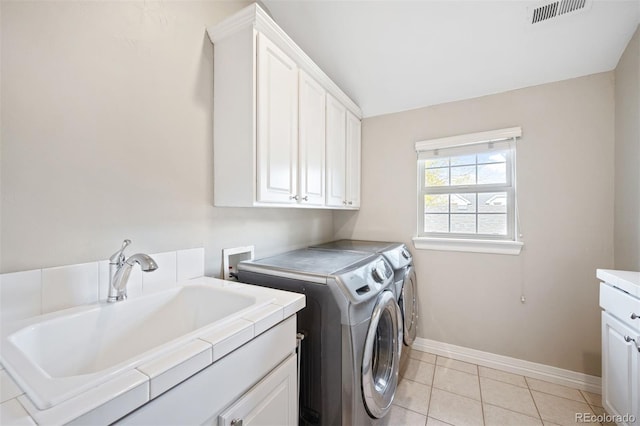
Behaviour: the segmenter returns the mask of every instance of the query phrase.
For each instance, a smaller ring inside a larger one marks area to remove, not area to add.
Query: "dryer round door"
[[[389,411],[397,388],[400,350],[402,344],[399,338],[400,326],[398,320],[399,316],[399,309],[392,292],[385,289],[380,295],[373,311],[365,343],[362,368],[362,387],[364,400],[367,411],[372,417],[381,418]]]
[[[408,346],[412,345],[416,337],[417,331],[418,314],[417,295],[417,280],[414,268],[411,265],[406,272],[402,288],[401,296],[399,299],[399,303],[403,321],[403,336],[404,344]]]

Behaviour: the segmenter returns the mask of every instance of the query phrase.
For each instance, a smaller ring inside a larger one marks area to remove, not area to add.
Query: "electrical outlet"
[[[237,267],[238,263],[244,260],[250,260],[254,259],[254,246],[246,246],[244,247],[227,248],[222,250],[222,257],[223,261],[222,270],[222,279],[227,280],[237,280],[234,276],[237,272]]]

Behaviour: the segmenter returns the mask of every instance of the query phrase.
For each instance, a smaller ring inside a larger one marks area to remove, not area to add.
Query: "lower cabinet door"
[[[616,319],[606,311],[602,313],[602,336],[603,376],[603,404],[608,413],[617,417],[616,422],[620,425],[636,424],[632,418],[638,415],[640,376],[640,354],[638,350],[638,343],[640,343],[640,334]]]
[[[297,373],[296,354],[292,355],[265,377],[220,415],[218,423],[219,426],[238,426],[297,425],[298,409],[297,382]]]

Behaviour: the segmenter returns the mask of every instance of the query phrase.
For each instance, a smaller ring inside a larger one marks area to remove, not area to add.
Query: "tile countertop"
[[[203,284],[233,289],[244,293],[265,295],[271,299],[271,303],[223,326],[212,331],[205,330],[183,346],[126,372],[79,395],[45,410],[39,410],[0,365],[0,425],[64,424],[69,423],[82,424],[99,422],[109,424],[148,402],[172,387],[188,378],[305,307],[305,297],[300,294],[206,277],[185,281],[177,285]]]
[[[640,298],[640,272],[603,269],[597,269],[597,278],[634,296]]]

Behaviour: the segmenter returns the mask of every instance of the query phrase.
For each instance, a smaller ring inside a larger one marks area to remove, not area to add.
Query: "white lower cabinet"
[[[270,425],[293,425],[297,423],[297,406],[296,402],[297,384],[296,373],[297,369],[296,356],[292,354],[290,357],[243,396],[234,404],[220,415],[218,421],[218,426],[247,426]]]
[[[163,394],[116,422],[120,425],[254,425],[297,425],[297,367],[295,351],[296,343],[296,319],[295,315],[270,329]]]
[[[638,425],[640,423],[640,414],[638,407],[640,396],[638,385],[640,378],[640,353],[636,342],[640,342],[640,333],[625,325],[607,312],[603,312],[602,316],[603,362],[603,403],[608,413],[621,419],[620,425],[637,424],[631,421],[630,415],[636,416]]]
[[[602,316],[602,398],[603,406],[608,414],[612,416],[610,420],[620,425],[640,425],[640,299],[608,283],[600,283],[600,304],[603,309]]]

